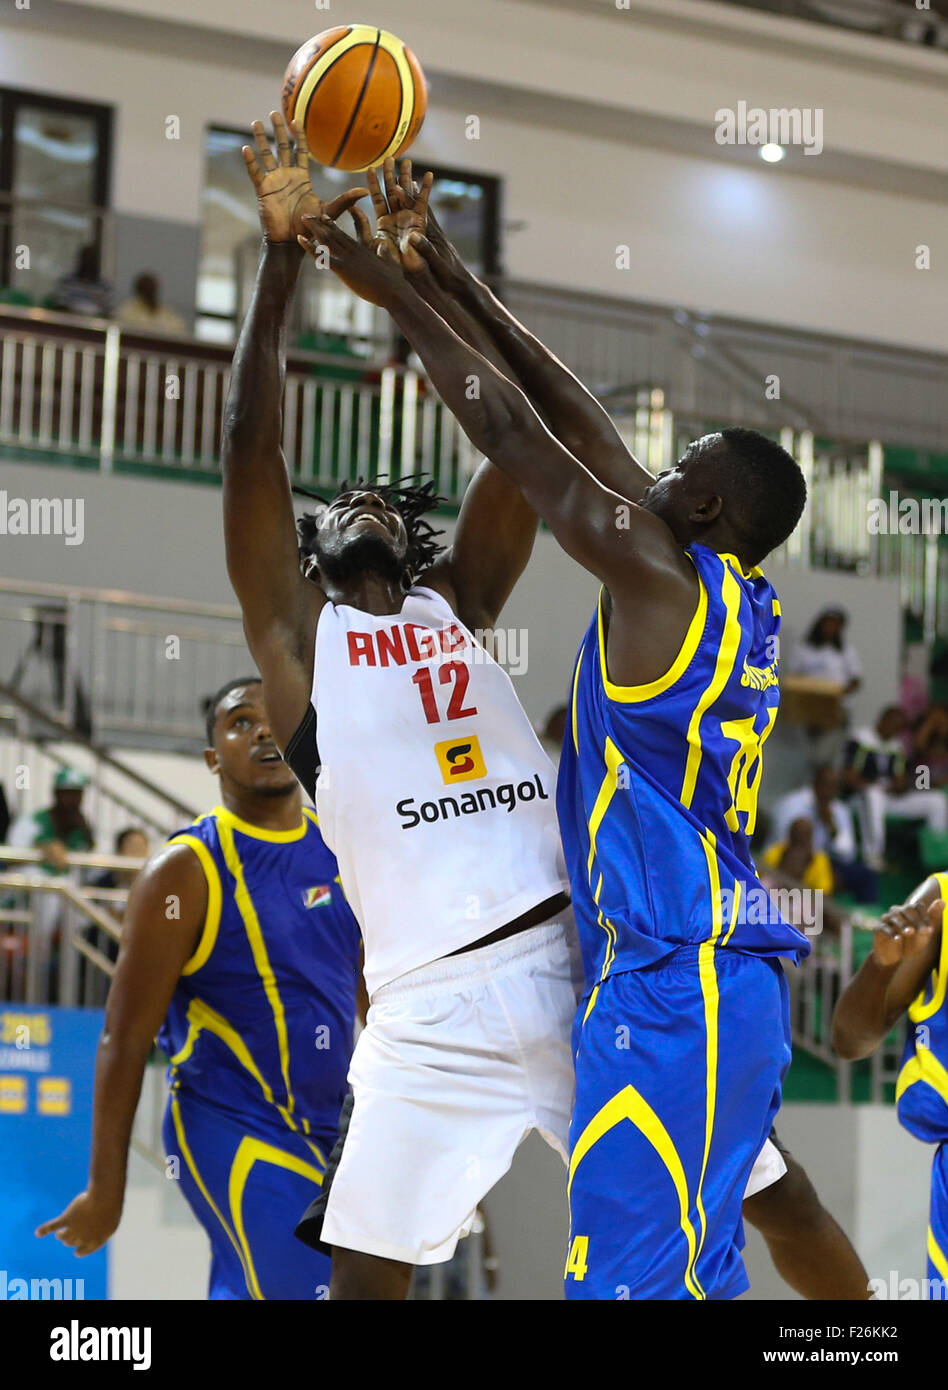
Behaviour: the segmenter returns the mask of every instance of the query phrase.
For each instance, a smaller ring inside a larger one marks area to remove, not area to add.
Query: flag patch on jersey
[[[436,744],[435,750],[443,780],[447,786],[459,781],[483,778],[487,775],[486,767],[476,734],[462,739],[447,740]]]
[[[311,908],[327,905],[331,900],[331,887],[327,885],[318,885],[304,890],[302,895],[304,907]]]

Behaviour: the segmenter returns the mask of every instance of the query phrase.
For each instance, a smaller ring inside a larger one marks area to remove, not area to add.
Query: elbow
[[[861,1060],[871,1054],[873,1048],[871,1044],[867,1046],[865,1040],[858,1037],[842,1022],[834,1017],[831,1030],[831,1047],[834,1054],[842,1061],[854,1061]]]

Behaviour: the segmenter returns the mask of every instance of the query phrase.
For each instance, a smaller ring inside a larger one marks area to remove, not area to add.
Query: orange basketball
[[[393,34],[369,25],[344,25],[328,29],[301,46],[290,61],[283,81],[282,106],[287,121],[300,120],[306,132],[310,152],[319,163],[348,171],[363,171],[407,150],[420,130],[427,108],[427,86],[421,66],[412,52]]]

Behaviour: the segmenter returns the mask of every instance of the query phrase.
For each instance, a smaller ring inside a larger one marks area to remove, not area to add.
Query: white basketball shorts
[[[351,1061],[349,1078],[355,1101],[342,1155],[328,1195],[322,1234],[324,1243],[416,1265],[434,1264],[452,1258],[458,1239],[469,1232],[479,1203],[509,1168],[519,1143],[535,1128],[566,1162],[574,1077],[569,1036],[578,998],[574,980],[575,957],[563,922],[533,927],[498,943],[442,959],[408,973],[376,992]]]

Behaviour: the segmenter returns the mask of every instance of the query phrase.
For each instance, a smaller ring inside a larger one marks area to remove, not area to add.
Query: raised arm
[[[335,217],[367,192],[355,188],[324,207],[310,186],[306,140],[298,131],[295,156],[281,115],[271,112],[279,158],[273,156],[261,122],[254,123],[256,155],[246,146],[242,152],[257,194],[264,239],[254,289],[234,355],[224,418],[222,449],[224,527],[228,573],[240,603],[249,647],[263,678],[265,697],[278,744],[284,749],[304,714],[311,690],[316,617],[326,598],[301,572],[290,482],[281,446],[286,319],[303,256],[296,240],[306,212]]]
[[[426,234],[413,234],[412,244],[427,263],[446,296],[462,305],[477,323],[512,372],[556,438],[607,488],[635,502],[654,479],[625,445],[608,414],[578,378],[513,315],[491,290],[468,269],[429,209]]]
[[[585,466],[551,434],[521,389],[452,331],[442,317],[414,291],[401,269],[352,239],[326,219],[307,222],[315,240],[309,247],[327,246],[331,267],[361,294],[386,308],[421,358],[439,394],[474,444],[514,481],[569,554],[606,584],[618,604],[626,595],[657,601],[651,605],[663,629],[668,627],[667,599],[682,612],[678,646],[693,613],[697,586],[692,568],[663,521],[601,484]]]
[[[196,947],[206,914],[207,888],[202,869],[193,851],[185,845],[172,845],[159,852],[134,881],[124,919],[122,942],[107,1001],[104,1026],[96,1055],[92,1145],[87,1186],[60,1215],[37,1228],[37,1236],[53,1235],[80,1255],[92,1254],[110,1238],[120,1222],[124,1199],[128,1149],[146,1062],[183,968]]]
[[[539,518],[514,481],[486,459],[465,490],[451,547],[422,578],[422,582],[443,592],[469,629],[480,630],[492,628],[531,556]],[[444,320],[457,336],[512,380],[514,375],[486,331],[458,300],[445,292],[436,275],[411,244],[410,236],[425,229],[432,175],[426,175],[420,187],[413,183],[410,160],[403,161],[400,181],[395,178],[393,160],[385,161],[384,188],[373,170],[367,176],[377,220],[377,235],[391,243],[390,249],[406,272],[406,283]],[[371,245],[371,235],[363,213],[353,212],[363,245]]]
[[[869,1056],[879,1045],[918,994],[937,961],[941,940],[941,924],[945,906],[940,894],[937,879],[930,877],[913,892],[905,903],[886,912],[874,934],[873,949],[838,1001],[832,1019],[832,1047],[842,1057],[855,1060]]]

